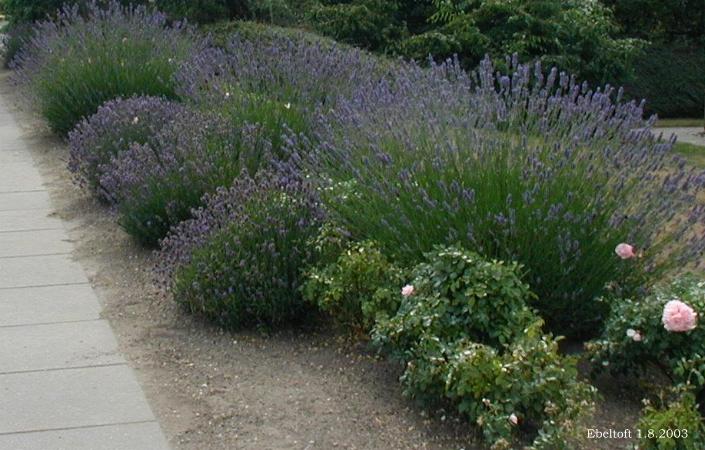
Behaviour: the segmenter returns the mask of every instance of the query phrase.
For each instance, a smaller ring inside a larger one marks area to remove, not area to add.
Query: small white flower
[[[637,331],[632,337],[632,339],[636,342],[641,342],[643,338],[643,337],[640,332]]]
[[[291,107],[291,103],[287,103],[284,105],[286,109],[290,109]]]
[[[228,99],[229,99],[231,95],[230,92],[226,92],[225,94],[225,98]]]
[[[627,329],[626,333],[627,337],[632,338],[633,338],[636,333],[636,331],[635,330],[630,328],[631,329]]]
[[[415,294],[415,289],[413,285],[407,285],[402,288],[401,293],[404,297],[409,297]]]
[[[137,124],[139,123],[139,117],[135,116],[133,119],[132,123],[136,125]]]

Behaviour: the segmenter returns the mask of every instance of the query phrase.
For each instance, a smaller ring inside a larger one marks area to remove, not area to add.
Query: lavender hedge
[[[65,6],[54,19],[37,23],[29,40],[13,62],[15,68],[14,81],[18,83],[48,122],[52,129],[62,134],[69,132],[81,119],[91,116],[105,102],[114,98],[141,95],[176,97],[173,75],[187,58],[205,48],[205,43],[183,24],[168,25],[165,16],[144,6],[121,6],[119,2],[112,0],[106,3],[94,1],[87,3],[85,14],[80,14],[77,6]]]
[[[180,96],[193,104],[211,110],[218,109],[237,126],[247,122],[260,124],[266,130],[275,150],[282,148],[285,131],[289,129],[296,133],[307,132],[314,122],[319,109],[327,110],[334,107],[339,98],[347,98],[361,85],[381,79],[384,75],[385,68],[377,59],[360,50],[301,39],[297,40],[282,36],[263,40],[256,40],[235,34],[224,49],[212,48],[198,54],[177,75]]]
[[[316,234],[322,219],[320,206],[309,183],[295,175],[263,171],[255,177],[244,176],[237,178],[230,188],[219,188],[215,194],[206,196],[204,207],[195,212],[194,218],[177,225],[162,243],[157,270],[164,285],[173,291],[175,299],[192,312],[202,315],[224,326],[235,328],[251,325],[277,325],[296,319],[305,308],[299,289],[303,278],[301,270],[313,262],[315,255],[306,242]]]
[[[174,122],[190,114],[187,108],[182,105],[162,98],[152,97],[134,97],[127,99],[117,99],[109,101],[102,105],[95,114],[79,123],[68,135],[70,151],[69,169],[73,172],[78,183],[92,190],[102,199],[108,201],[115,201],[101,184],[100,179],[108,172],[112,171],[111,163],[114,158],[128,150],[133,144],[156,146],[158,142],[158,136],[162,129],[171,127]]]
[[[135,143],[111,160],[110,170],[101,177],[100,182],[106,194],[116,205],[120,225],[145,245],[156,246],[159,240],[164,237],[172,226],[191,217],[191,210],[202,205],[202,196],[221,186],[228,186],[244,171],[256,172],[260,167],[269,163],[271,146],[258,125],[248,125],[235,129],[216,115],[192,112],[183,116],[159,132],[152,141],[144,144]]]
[[[452,61],[426,71],[412,66],[397,71],[395,81],[363,85],[352,98],[339,101],[335,109],[324,117],[314,140],[298,137],[293,144],[300,166],[318,177],[324,189],[326,205],[333,215],[357,237],[377,241],[386,253],[405,263],[417,260],[435,245],[457,243],[487,256],[521,263],[527,269],[526,279],[539,297],[535,303],[553,330],[573,336],[592,333],[604,318],[605,308],[595,300],[611,281],[632,289],[672,267],[702,261],[704,208],[696,200],[705,186],[705,174],[686,167],[671,151],[671,143],[655,141],[642,117],[642,105],[620,102],[621,93],[610,87],[594,90],[555,70],[544,76],[542,69],[507,60],[511,75],[498,74],[486,59],[476,72],[466,74]],[[643,257],[622,261],[613,252],[619,242],[630,242],[643,252]]]

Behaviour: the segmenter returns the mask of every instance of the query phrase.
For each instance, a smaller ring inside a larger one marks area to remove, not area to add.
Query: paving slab
[[[22,134],[20,129],[16,125],[14,121],[11,117],[8,119],[6,115],[0,122],[0,136],[7,145],[3,144],[1,151],[4,149],[12,147],[12,145],[20,141]],[[14,147],[16,148],[16,144]]]
[[[0,258],[0,288],[12,288],[79,283],[87,282],[87,278],[81,266],[71,259],[70,255],[61,254],[61,255],[32,256],[26,257]]]
[[[93,321],[31,325],[7,327],[0,327],[0,374],[14,372],[120,364],[126,362],[117,352],[117,343],[110,327],[105,320],[93,320]]]
[[[51,216],[52,211],[46,210],[12,210],[8,211],[0,211],[0,233],[33,230],[60,229],[64,229],[61,220]]]
[[[12,164],[17,163],[31,163],[33,162],[29,154],[26,149],[19,145],[16,147],[9,147],[13,144],[8,144],[3,142],[2,145],[3,150],[0,150],[0,165]],[[0,139],[3,139],[1,133],[0,135]]]
[[[36,191],[21,192],[0,193],[0,211],[27,210],[35,210],[40,209],[47,210],[51,209],[51,204],[48,192],[41,190],[34,190]]]
[[[153,422],[142,423],[124,424],[73,429],[23,433],[0,435],[0,449],[27,450],[168,450],[169,446],[164,439],[157,423]]]
[[[0,433],[11,433],[104,425],[155,420],[132,371],[125,365],[16,373],[0,375]]]
[[[81,265],[70,257],[73,250],[61,220],[52,214],[53,206],[31,155],[33,135],[25,136],[9,112],[4,99],[0,99],[0,450],[70,450],[165,450],[169,447],[138,383],[134,373],[119,353],[116,339],[107,321],[100,319],[100,305]]]
[[[100,306],[90,285],[86,283],[69,285],[8,289],[0,289],[0,326],[11,326],[75,321],[94,320],[100,318]]]
[[[20,231],[12,233],[0,233],[0,258],[9,257],[28,256],[32,256],[52,254],[71,253],[73,249],[73,245],[68,239],[63,229],[51,229],[49,230],[25,231]]]
[[[27,162],[18,162],[20,163],[2,164],[2,175],[0,178],[0,192],[18,192],[38,190],[44,189],[42,180],[39,174],[32,164]]]

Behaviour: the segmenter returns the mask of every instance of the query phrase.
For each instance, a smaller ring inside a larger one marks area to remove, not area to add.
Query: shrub
[[[289,28],[283,27],[251,21],[240,20],[236,21],[222,22],[201,26],[202,31],[210,36],[212,43],[217,47],[223,49],[227,49],[234,36],[237,36],[240,40],[258,42],[262,45],[266,43],[270,45],[287,39],[296,42],[305,42],[311,45],[319,45],[325,48],[340,45],[330,38],[326,37],[297,28]]]
[[[399,290],[403,282],[403,271],[391,264],[383,254],[371,242],[348,245],[333,263],[313,268],[306,273],[306,280],[303,286],[303,295],[305,300],[316,305],[331,316],[341,328],[357,332],[368,332],[377,320],[387,319],[396,313],[399,303]]]
[[[252,325],[276,326],[298,318],[306,308],[299,291],[303,279],[301,269],[313,263],[315,256],[306,243],[317,233],[322,216],[309,184],[291,175],[273,175],[262,171],[255,179],[244,176],[237,179],[229,189],[219,189],[217,193],[206,197],[204,207],[196,212],[194,218],[177,226],[163,242],[160,258],[159,272],[167,286],[172,289],[175,299],[193,313],[198,313],[226,327],[236,328]]]
[[[419,264],[414,270],[411,283],[413,293],[404,297],[397,315],[386,322],[380,323],[375,332],[380,343],[390,348],[405,351],[410,348],[425,335],[434,336],[444,342],[453,342],[462,337],[472,341],[495,346],[507,345],[524,333],[526,328],[537,320],[537,316],[529,309],[526,302],[531,298],[529,287],[519,279],[521,267],[516,264],[507,264],[497,261],[488,261],[476,254],[454,247],[437,249],[426,255],[427,262]]]
[[[350,96],[359,83],[379,76],[380,69],[374,59],[363,52],[334,45],[328,46],[321,42],[295,41],[286,37],[275,37],[271,41],[249,40],[236,35],[230,42],[226,50],[212,49],[202,53],[193,64],[183,70],[179,76],[182,96],[197,108],[217,111],[236,128],[241,127],[246,123],[254,123],[260,127],[264,136],[271,142],[274,155],[280,158],[285,158],[283,150],[286,133],[309,134],[319,109],[334,107],[339,97]]]
[[[307,16],[307,20],[317,32],[343,42],[372,50],[384,49],[401,36],[404,30],[402,25],[397,19],[398,6],[396,2],[385,0],[361,0],[355,2],[326,5],[322,4],[311,8]]]
[[[177,20],[183,20],[184,18],[197,23],[207,23],[231,19],[237,17],[244,17],[248,12],[248,0],[156,0],[155,4],[158,9],[166,13],[171,17]]]
[[[461,16],[441,28],[413,35],[406,39],[400,41],[394,49],[395,53],[417,61],[426,61],[431,55],[435,61],[441,61],[458,56],[466,66],[474,66],[489,50],[488,38],[482,34],[478,28],[474,26],[473,21]]]
[[[647,367],[654,365],[661,368],[674,384],[692,385],[701,402],[705,402],[705,329],[701,323],[689,332],[668,331],[664,317],[666,305],[673,300],[681,301],[691,308],[702,318],[705,313],[705,282],[692,276],[684,276],[665,286],[658,287],[655,292],[642,298],[603,300],[610,303],[611,311],[601,338],[587,345],[595,371],[607,370],[613,373],[642,374]]]
[[[673,44],[659,44],[646,49],[635,61],[635,75],[630,79],[625,80],[625,90],[628,95],[639,100],[646,99],[646,110],[651,113],[656,113],[663,117],[703,117],[703,108],[705,97],[705,79],[702,75],[705,71],[705,47],[695,45]]]
[[[34,102],[53,130],[63,134],[69,131],[82,119],[93,115],[104,102],[119,97],[127,98],[136,95],[146,95],[175,98],[175,87],[172,77],[179,66],[188,56],[202,48],[204,44],[196,41],[190,30],[179,24],[168,28],[164,14],[150,12],[143,6],[122,7],[118,2],[110,1],[103,10],[95,1],[90,3],[85,17],[79,14],[78,8],[64,8],[55,20],[40,22],[35,27],[31,39],[15,60],[18,70],[14,78]]]
[[[249,125],[234,129],[217,116],[194,113],[176,121],[157,135],[152,142],[144,144],[135,143],[111,161],[110,170],[103,175],[100,182],[108,197],[115,202],[120,224],[127,232],[145,245],[154,246],[164,237],[172,226],[191,217],[191,210],[202,205],[202,196],[222,186],[227,186],[246,169],[254,173],[269,160],[270,145],[257,126]]]
[[[64,4],[79,4],[86,3],[82,0],[75,0],[71,1],[59,0],[3,0],[1,3],[2,13],[7,15],[13,24],[26,24],[45,19],[50,16],[55,15],[61,8]]]
[[[552,70],[546,78],[539,64],[533,68],[510,61],[512,76],[497,75],[487,59],[477,71],[469,75],[451,62],[424,71],[413,66],[395,71],[395,81],[363,85],[352,99],[342,101],[325,117],[313,143],[301,139],[293,144],[303,149],[297,159],[324,187],[344,183],[354,185],[355,194],[342,200],[324,189],[323,199],[334,218],[360,240],[374,240],[393,261],[415,262],[435,245],[457,243],[488,257],[519,261],[526,269],[526,279],[538,295],[534,303],[554,331],[571,336],[594,334],[606,313],[605,305],[594,301],[613,280],[630,289],[640,285],[642,280],[689,262],[701,262],[705,243],[693,229],[693,223],[703,223],[705,211],[694,199],[703,191],[705,175],[685,167],[681,159],[671,152],[671,143],[654,140],[637,104],[613,101],[613,89],[591,91],[568,75]],[[626,241],[644,250],[643,258],[621,260],[614,255],[615,245]]]
[[[158,145],[158,135],[162,129],[171,127],[176,120],[185,121],[190,113],[185,107],[177,103],[157,97],[134,97],[127,99],[118,99],[109,101],[102,105],[94,115],[82,121],[68,135],[70,151],[69,169],[73,172],[79,184],[86,186],[104,200],[114,202],[116,199],[110,197],[99,181],[109,171],[112,160],[128,150],[134,144],[149,145],[153,147]]]
[[[637,427],[639,435],[639,449],[650,450],[697,450],[705,447],[705,427],[703,423],[703,419],[698,411],[698,406],[692,393],[676,390],[674,398],[660,400],[661,405],[654,406],[649,402],[643,412]]]
[[[263,40],[252,40],[236,35],[230,41],[226,50],[212,49],[204,52],[179,74],[181,95],[197,107],[218,110],[237,127],[246,122],[259,124],[271,142],[274,152],[280,156],[287,128],[294,133],[307,133],[314,122],[318,108],[332,108],[340,97],[349,96],[359,83],[378,77],[380,70],[374,58],[358,50],[316,42],[293,40],[287,37],[273,37],[271,41]]]
[[[4,68],[10,68],[13,60],[31,36],[31,26],[26,24],[7,25],[0,35],[0,53],[2,56]]]
[[[487,442],[497,449],[510,449],[520,438],[520,430],[535,437],[534,448],[565,448],[576,429],[576,420],[588,411],[594,395],[594,389],[576,380],[576,360],[559,356],[556,340],[540,334],[541,323],[525,303],[530,296],[528,287],[519,280],[520,265],[485,260],[475,254],[451,247],[438,249],[427,256],[428,262],[415,267],[413,283],[406,287],[398,313],[388,321],[380,321],[373,332],[375,342],[407,365],[401,379],[407,395],[427,403],[448,403],[480,427]]]

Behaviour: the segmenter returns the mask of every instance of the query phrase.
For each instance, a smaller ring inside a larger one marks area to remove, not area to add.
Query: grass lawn
[[[677,118],[673,119],[659,119],[654,127],[703,127],[705,124],[705,119],[701,118]]]
[[[701,146],[693,144],[687,143],[679,142],[675,144],[674,149],[688,160],[690,163],[699,168],[705,168],[705,146]]]

